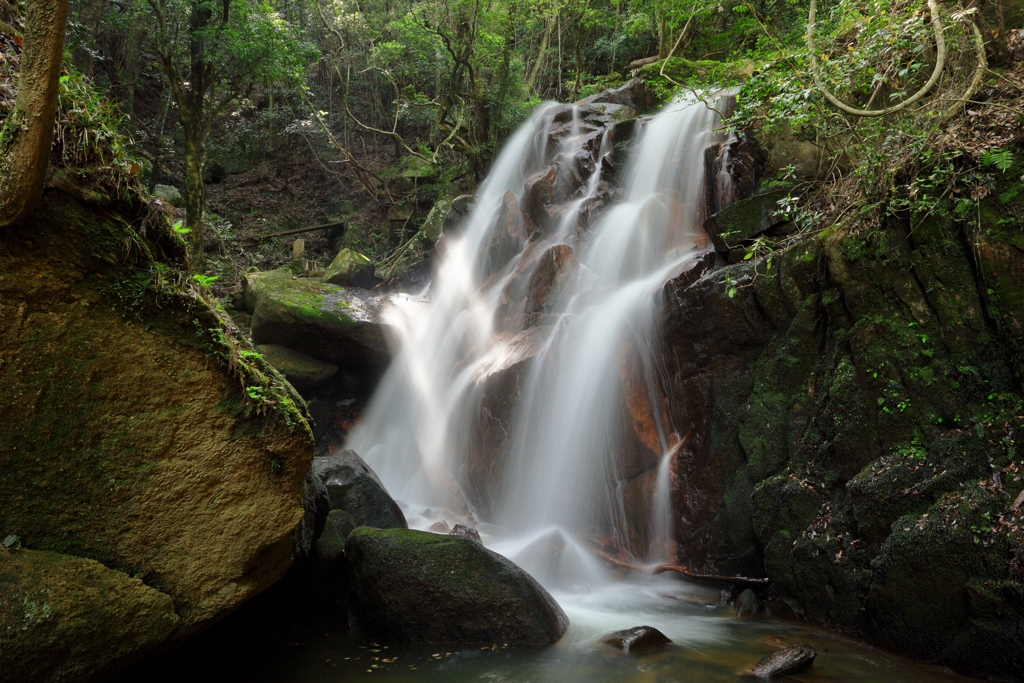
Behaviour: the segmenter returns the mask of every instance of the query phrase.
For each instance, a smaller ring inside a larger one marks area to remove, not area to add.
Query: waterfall
[[[393,496],[409,505],[438,506],[473,516],[509,537],[577,548],[579,538],[604,537],[641,559],[668,561],[671,545],[670,462],[680,442],[669,426],[658,387],[657,318],[661,287],[706,249],[702,227],[705,211],[704,150],[721,138],[716,110],[692,98],[672,103],[656,116],[636,122],[631,158],[618,170],[611,160],[617,129],[575,106],[543,104],[504,147],[461,227],[443,237],[443,253],[429,291],[396,298],[392,319],[398,339],[397,355],[348,444],[373,467]],[[488,444],[482,457],[503,460],[489,501],[469,481],[471,441],[491,415],[481,408],[482,377],[517,363],[525,363],[518,391],[501,397],[513,404],[500,449]],[[652,465],[638,475],[622,456],[628,439],[639,440]],[[621,190],[613,193],[604,175],[614,173]],[[628,529],[639,526],[647,530],[641,544]],[[499,550],[513,555],[524,547],[519,542]],[[629,437],[629,418],[640,424]],[[619,105],[602,105],[604,115]],[[567,562],[588,566],[587,558]]]

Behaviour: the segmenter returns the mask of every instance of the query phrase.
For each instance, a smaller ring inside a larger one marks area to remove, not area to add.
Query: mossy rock
[[[171,287],[174,265],[148,260],[160,251],[153,225],[145,239],[131,229],[132,213],[96,212],[59,193],[50,191],[28,221],[0,237],[0,423],[0,505],[1,535],[18,534],[28,548],[86,557],[134,577],[170,596],[180,620],[171,637],[178,639],[215,621],[283,576],[293,562],[295,530],[303,515],[303,482],[312,459],[312,442],[299,399],[269,366],[243,361],[227,327],[205,300]],[[236,377],[259,374],[264,384],[248,386],[264,400],[256,402]]]
[[[0,548],[0,670],[5,681],[45,681],[49,683],[83,683],[104,678],[137,661],[169,637],[178,627],[180,621],[171,598],[137,579],[107,568],[95,561],[46,551],[21,550],[13,551]]]
[[[436,643],[495,644],[550,644],[560,639],[568,626],[568,618],[551,596],[527,573],[505,558],[470,539],[402,529],[373,529],[360,526],[349,535],[345,549],[349,573],[352,602],[360,626],[369,636],[385,641]]]
[[[284,269],[246,275],[246,306],[252,305],[252,336],[255,343],[284,346],[322,361],[333,364],[349,372],[366,376],[378,376],[390,358],[382,316],[388,302],[384,296],[358,288],[347,288],[325,283],[316,278],[297,278]]]
[[[272,344],[264,344],[255,346],[257,351],[264,355],[266,361],[280,372],[299,391],[311,391],[322,385],[338,373],[338,366],[311,357],[283,346]]]
[[[374,285],[374,267],[372,261],[366,256],[347,248],[342,248],[324,272],[321,278],[324,283],[345,286],[368,288]]]
[[[792,189],[788,186],[778,186],[748,198],[737,200],[707,219],[704,227],[718,252],[727,253],[742,246],[750,240],[786,221],[785,217],[781,216],[778,202],[789,195]]]

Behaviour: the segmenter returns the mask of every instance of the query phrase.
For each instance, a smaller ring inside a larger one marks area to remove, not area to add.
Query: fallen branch
[[[761,587],[769,585],[769,578],[754,578],[738,576],[727,576],[699,573],[680,565],[666,564],[647,566],[630,563],[619,559],[607,553],[595,548],[594,552],[604,561],[614,566],[636,572],[653,575],[668,572],[674,572],[698,582],[716,585],[726,584],[753,587]]]

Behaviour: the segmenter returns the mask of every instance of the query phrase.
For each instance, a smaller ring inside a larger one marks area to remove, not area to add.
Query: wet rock
[[[516,197],[512,192],[507,192],[503,198],[496,224],[488,250],[488,257],[491,270],[497,271],[522,250],[522,246],[528,235],[525,221]]]
[[[283,346],[355,373],[377,374],[390,358],[381,315],[387,303],[386,297],[358,288],[346,288],[322,282],[318,279],[293,277],[287,269],[247,274],[245,301],[252,311],[252,338],[258,344],[273,344]]]
[[[742,246],[744,242],[785,223],[787,219],[779,213],[779,200],[789,195],[791,187],[787,185],[770,189],[748,198],[735,201],[705,221],[705,229],[718,252],[725,253]]]
[[[37,681],[77,683],[104,678],[139,660],[171,635],[180,624],[171,597],[123,573],[109,569],[96,561],[51,552],[27,550],[12,551],[0,548],[0,676],[6,681]]]
[[[448,536],[465,538],[471,541],[482,544],[482,540],[480,536],[479,532],[476,528],[468,527],[462,524],[456,524],[449,533]]]
[[[658,630],[649,626],[639,626],[615,632],[604,637],[601,642],[628,653],[643,653],[659,649],[673,642]]]
[[[324,272],[321,278],[323,282],[336,285],[365,288],[372,288],[378,281],[374,276],[374,267],[372,261],[364,255],[347,248],[342,248],[338,253]]]
[[[564,244],[551,246],[542,253],[526,286],[526,303],[525,312],[528,325],[536,322],[536,315],[549,307],[553,302],[559,287],[574,274],[577,266],[572,247]]]
[[[756,614],[759,608],[757,596],[752,589],[747,588],[738,595],[733,604],[737,617],[744,618],[752,616]]]
[[[445,215],[442,227],[442,231],[447,234],[455,232],[459,226],[471,212],[474,207],[475,199],[474,195],[460,195],[451,201],[450,207]]]
[[[812,668],[816,653],[808,644],[801,644],[792,646],[772,654],[758,661],[749,671],[749,675],[761,679],[769,679],[778,678],[803,672]]]
[[[297,560],[307,557],[310,553],[314,544],[324,530],[330,507],[330,503],[326,488],[321,480],[311,468],[305,476],[303,495],[303,516],[302,520],[295,530],[295,555]]]
[[[353,450],[346,450],[339,454],[314,458],[313,470],[323,482],[327,490],[331,510],[343,510],[349,514],[356,526],[368,526],[378,528],[407,528],[408,524],[398,504],[393,500],[371,468]]]
[[[525,182],[523,194],[523,209],[526,215],[530,220],[534,230],[547,231],[550,227],[554,206],[568,197],[558,195],[558,174],[556,166],[552,166],[547,169],[531,176]]]
[[[387,642],[549,644],[557,641],[568,627],[568,618],[551,596],[527,573],[505,558],[468,539],[400,529],[377,530],[361,527],[349,534],[345,550],[350,580],[351,601],[359,628],[369,636]]]
[[[606,90],[579,101],[577,105],[583,105],[599,103],[606,103],[623,105],[640,112],[649,112],[655,105],[657,101],[654,92],[646,82],[639,78],[633,78],[617,88]]]
[[[563,534],[557,530],[553,530],[532,542],[511,558],[516,564],[522,567],[534,577],[548,586],[559,586],[567,582],[567,578],[563,572],[566,564],[566,554],[569,544]]]
[[[342,509],[330,510],[326,518],[322,533],[317,540],[314,547],[314,554],[316,561],[325,565],[332,565],[337,559],[343,555],[345,543],[348,535],[357,527],[351,515]]]
[[[321,386],[337,374],[339,366],[319,360],[307,355],[277,344],[260,344],[255,347],[257,351],[264,355],[265,359],[281,373],[300,392],[307,393]]]
[[[426,240],[431,243],[435,242],[439,239],[443,232],[447,216],[454,202],[455,198],[450,196],[441,196],[434,204],[424,221],[419,230],[420,235]]]
[[[431,525],[428,530],[433,533],[448,535],[453,531],[446,520],[439,520]]]

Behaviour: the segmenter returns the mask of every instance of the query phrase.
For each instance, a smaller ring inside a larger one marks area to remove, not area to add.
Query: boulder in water
[[[366,526],[378,528],[407,528],[408,524],[398,504],[393,500],[371,468],[353,450],[347,450],[335,455],[314,458],[313,470],[323,482],[327,490],[331,510],[343,510],[351,516],[355,526]]]
[[[619,649],[628,653],[641,653],[659,649],[673,642],[658,629],[648,626],[640,626],[615,632],[604,637],[601,642]]]
[[[745,618],[751,616],[757,613],[759,607],[757,597],[752,589],[747,588],[738,595],[734,602],[734,606],[738,618]]]
[[[448,536],[460,537],[468,539],[477,543],[482,543],[481,537],[477,529],[461,524],[456,524],[453,529],[449,532]]]
[[[395,529],[379,530],[361,527],[349,534],[345,549],[350,581],[349,588],[357,623],[370,637],[396,642],[547,644],[557,642],[568,626],[568,618],[551,596],[527,573],[507,559],[468,539],[419,531]]]
[[[751,676],[762,679],[778,678],[803,672],[808,670],[812,667],[816,654],[809,644],[800,644],[791,646],[766,657],[757,662],[747,674]]]
[[[171,597],[123,573],[109,569],[96,561],[52,552],[27,550],[12,551],[0,548],[0,671],[4,681],[39,681],[75,683],[103,678],[136,661],[171,635],[180,624]]]
[[[428,530],[433,533],[448,535],[453,531],[446,520],[439,520],[431,525]]]

